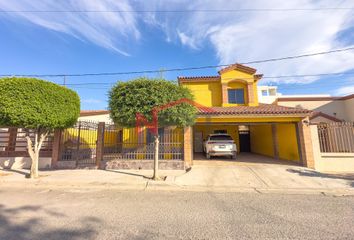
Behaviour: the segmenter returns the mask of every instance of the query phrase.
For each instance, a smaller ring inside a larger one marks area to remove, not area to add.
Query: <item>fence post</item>
[[[15,151],[16,145],[17,131],[18,129],[13,127],[9,127],[11,128],[8,128],[9,137],[8,138],[8,145],[5,149],[5,151],[11,152]]]
[[[186,167],[188,168],[192,166],[193,164],[193,144],[192,127],[185,127],[183,137],[184,135],[183,143],[184,143],[183,147],[184,155],[184,162]]]
[[[54,131],[54,135],[52,151],[52,161],[51,165],[52,168],[56,168],[57,166],[57,162],[59,161],[60,155],[60,147],[62,131],[61,129],[55,129]]]
[[[318,167],[321,163],[321,158],[320,141],[318,131],[318,125],[311,125],[310,128],[312,139],[312,144],[314,159],[314,168],[317,169],[318,169]]]
[[[311,132],[308,118],[306,118],[299,122],[298,125],[300,141],[300,146],[302,161],[303,165],[309,168],[310,168],[314,169],[315,165],[314,164],[314,156],[312,142],[312,136]]]
[[[104,139],[105,127],[105,122],[99,122],[97,132],[97,136],[96,153],[96,165],[99,169],[100,168],[101,162],[103,158]]]

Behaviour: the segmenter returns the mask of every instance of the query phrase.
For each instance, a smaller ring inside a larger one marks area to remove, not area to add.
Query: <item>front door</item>
[[[250,132],[248,131],[239,131],[239,138],[240,148],[240,152],[250,152]]]

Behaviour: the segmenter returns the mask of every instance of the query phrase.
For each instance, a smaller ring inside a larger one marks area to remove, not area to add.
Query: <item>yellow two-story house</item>
[[[191,146],[192,152],[191,159],[195,159],[198,156],[202,156],[203,149],[202,145],[208,134],[215,133],[226,133],[230,134],[237,144],[237,149],[238,153],[247,152],[259,154],[282,160],[287,160],[301,162],[307,165],[303,155],[306,155],[302,139],[304,134],[302,130],[304,125],[303,122],[307,123],[307,118],[309,114],[308,110],[268,104],[262,104],[258,102],[257,90],[257,86],[262,77],[262,74],[256,74],[256,69],[239,64],[234,64],[220,70],[216,76],[206,76],[178,77],[179,84],[191,90],[195,97],[195,101],[200,104],[209,107],[213,111],[207,111],[199,110],[198,116],[195,125],[191,128],[192,136]]]
[[[194,101],[203,106],[199,108],[195,126],[181,128],[171,127],[159,129],[160,143],[159,157],[162,168],[175,169],[177,164],[180,169],[193,165],[193,160],[205,158],[203,154],[203,142],[210,133],[228,133],[235,141],[239,155],[235,161],[242,160],[242,156],[248,156],[255,154],[267,156],[278,161],[290,160],[309,167],[314,167],[309,122],[310,110],[281,106],[274,104],[262,104],[258,102],[257,86],[263,75],[256,73],[256,69],[239,64],[234,64],[220,70],[216,76],[202,76],[178,77],[178,84],[191,90],[194,95]],[[119,169],[123,163],[125,168],[151,168],[151,161],[153,157],[151,134],[147,129],[138,133],[135,128],[125,128],[123,129],[109,130],[104,139],[104,148],[103,159],[109,158],[114,161],[113,165]],[[88,111],[81,114],[80,120],[110,121],[109,111]],[[111,125],[106,128],[111,129]]]

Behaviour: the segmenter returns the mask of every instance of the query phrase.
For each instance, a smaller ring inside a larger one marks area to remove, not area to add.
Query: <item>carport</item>
[[[206,159],[203,153],[203,142],[209,134],[216,133],[227,133],[233,138],[237,146],[237,153],[239,155],[235,161],[251,162],[253,161],[258,162],[263,159],[268,162],[270,158],[274,161],[280,162],[285,160],[286,162],[290,161],[296,163],[300,163],[300,153],[298,132],[296,123],[287,122],[277,123],[252,123],[225,123],[221,124],[215,123],[199,123],[194,126],[193,131],[193,139],[194,159],[197,160],[207,160]],[[267,157],[268,158],[261,158],[256,156],[252,159],[252,154],[255,154]],[[218,161],[227,160],[229,158],[218,157]],[[215,156],[212,160],[216,160]]]

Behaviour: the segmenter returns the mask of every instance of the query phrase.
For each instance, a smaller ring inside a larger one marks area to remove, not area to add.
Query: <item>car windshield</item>
[[[234,140],[228,135],[213,135],[215,136],[210,136],[210,138],[208,139],[213,140]]]

